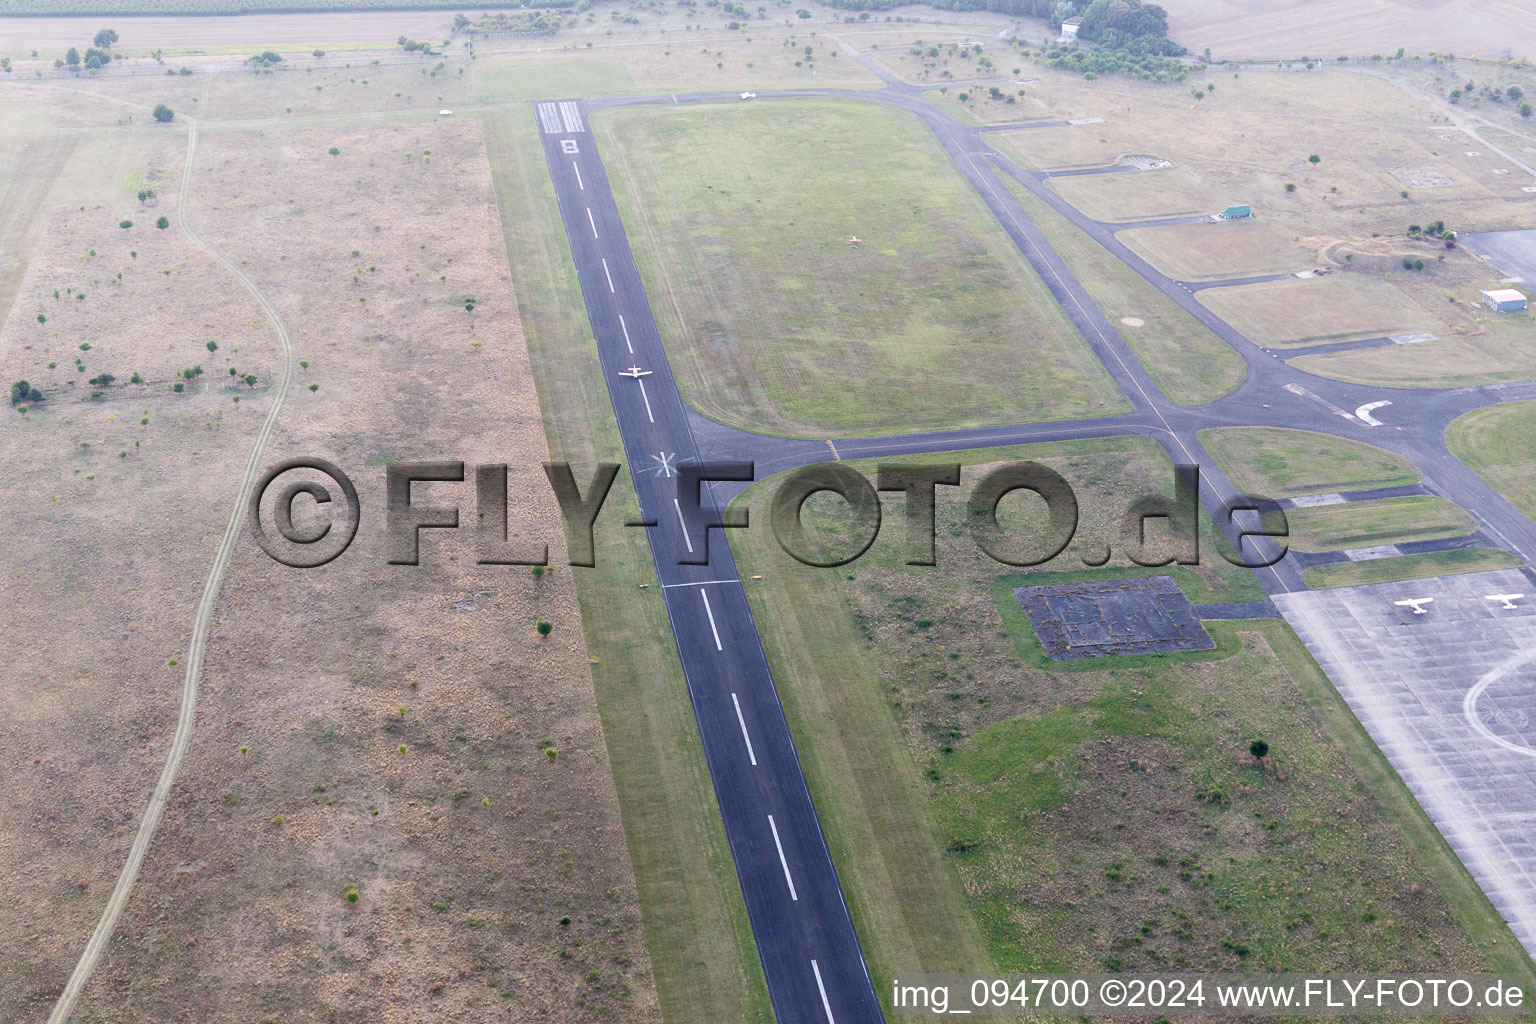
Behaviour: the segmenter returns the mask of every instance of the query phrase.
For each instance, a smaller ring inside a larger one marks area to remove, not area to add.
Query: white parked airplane
[[[1513,593],[1511,594],[1495,594],[1485,595],[1486,600],[1503,602],[1502,609],[1515,609],[1517,606],[1512,602],[1524,598],[1526,595],[1522,593]]]
[[[637,366],[633,366],[625,371],[620,371],[618,375],[638,379],[646,375],[650,375],[653,371],[643,370]]]
[[[1428,613],[1421,605],[1431,603],[1435,600],[1431,597],[1426,598],[1408,599],[1394,602],[1395,605],[1402,606],[1411,607],[1414,614],[1420,615]]]

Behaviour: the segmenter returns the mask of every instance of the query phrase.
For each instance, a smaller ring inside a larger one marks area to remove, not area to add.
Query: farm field
[[[1471,0],[1453,5],[1425,5],[1405,0],[1375,0],[1365,4],[1330,0],[1303,3],[1298,0],[1283,0],[1260,11],[1234,0],[1167,0],[1171,34],[1197,53],[1208,46],[1219,59],[1295,59],[1305,54],[1330,58],[1343,54],[1368,57],[1371,53],[1392,53],[1400,45],[1412,53],[1439,51],[1494,59],[1508,49],[1517,57],[1536,54],[1536,34],[1518,16],[1517,9],[1505,0]]]
[[[1419,482],[1421,474],[1411,463],[1394,453],[1370,445],[1310,431],[1265,427],[1220,427],[1201,431],[1198,438],[1228,479],[1241,491],[1279,499],[1304,495],[1400,486]]]
[[[1126,408],[1108,377],[1032,271],[935,143],[910,116],[869,105],[820,101],[784,107],[612,110],[593,121],[613,161],[615,192],[683,392],[703,414],[732,425],[806,437],[1098,416]]]
[[[755,530],[731,538],[742,570],[771,580],[748,591],[814,793],[844,836],[833,847],[856,921],[879,940],[868,950],[878,985],[898,965],[947,970],[966,935],[979,933],[991,966],[1007,970],[1273,969],[1301,961],[1343,971],[1417,963],[1480,963],[1499,927],[1410,799],[1287,628],[1272,622],[1210,623],[1216,651],[1067,665],[1045,661],[1010,588],[1027,583],[1164,572],[1131,566],[1084,572],[1072,549],[1026,576],[989,560],[964,534],[957,500],[940,504],[938,568],[906,568],[901,542],[882,538],[860,561],[835,572],[795,564]],[[990,460],[1033,458],[1065,474],[1081,497],[1084,544],[1108,533],[1126,492],[1157,487],[1170,468],[1156,446],[1134,438],[952,454],[977,475]],[[1250,577],[1218,562],[1174,574],[1193,601],[1243,601],[1258,597]],[[1246,751],[1257,735],[1271,742],[1271,764],[1260,767]],[[771,480],[746,492],[737,504],[762,504]],[[1012,523],[1021,531],[1039,518],[1022,508]],[[1382,917],[1361,923],[1359,908],[1368,904]]]

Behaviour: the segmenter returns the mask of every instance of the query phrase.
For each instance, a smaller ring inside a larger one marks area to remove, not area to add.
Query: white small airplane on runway
[[[646,375],[650,375],[653,371],[640,369],[638,366],[631,366],[628,370],[620,371],[618,375],[635,379],[638,379]]]
[[[1431,596],[1425,598],[1409,599],[1393,602],[1397,606],[1411,607],[1414,614],[1418,615],[1427,614],[1426,610],[1421,606],[1435,601]]]
[[[1518,607],[1512,602],[1524,598],[1526,595],[1522,593],[1513,593],[1511,594],[1495,594],[1485,595],[1486,600],[1503,602],[1502,609],[1508,609],[1512,610]]]

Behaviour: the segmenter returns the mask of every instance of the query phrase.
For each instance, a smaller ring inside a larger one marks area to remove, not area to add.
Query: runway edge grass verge
[[[771,1020],[767,990],[700,744],[685,684],[643,532],[598,530],[595,569],[574,569],[597,698],[618,793],[663,1015],[669,1022]],[[552,456],[586,468],[603,459],[622,458],[622,449],[530,108],[519,104],[482,114],[519,305]],[[614,494],[630,517],[639,510],[626,476]]]

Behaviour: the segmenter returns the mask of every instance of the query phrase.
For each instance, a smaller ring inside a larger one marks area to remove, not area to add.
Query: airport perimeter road
[[[601,161],[579,102],[534,103],[547,161],[643,516],[656,524],[647,529],[662,591],[775,1013],[783,1024],[863,1024],[883,1017],[728,545],[722,532],[705,527],[718,519],[707,491],[700,510],[679,499],[678,467],[700,461],[687,410],[678,394]]]

